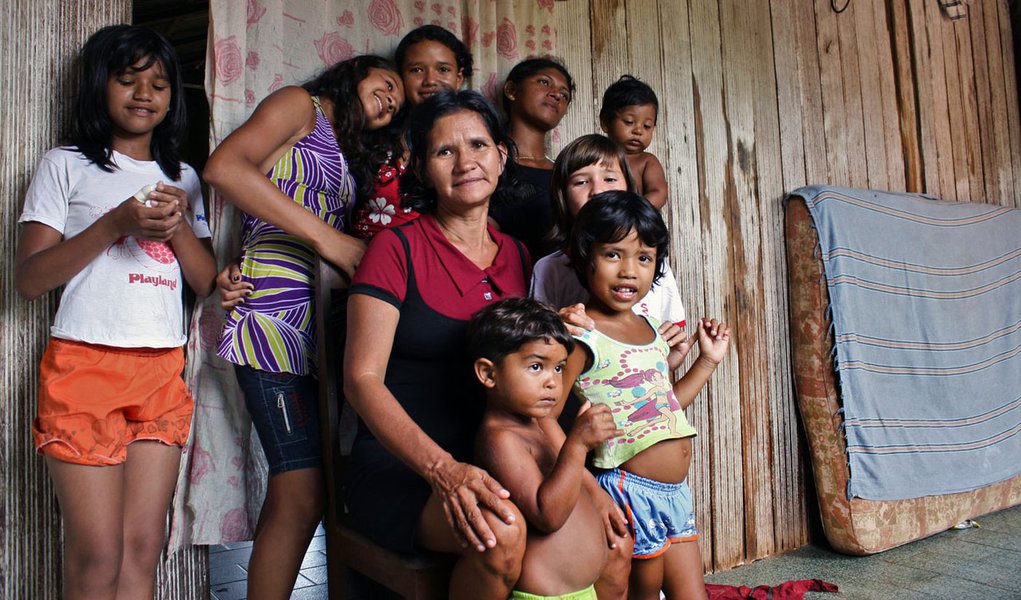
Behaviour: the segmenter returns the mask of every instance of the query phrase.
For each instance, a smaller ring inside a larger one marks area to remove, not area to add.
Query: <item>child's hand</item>
[[[561,319],[567,327],[568,330],[571,335],[583,335],[586,330],[592,330],[596,327],[594,321],[586,315],[584,304],[579,303],[561,308],[558,312]]]
[[[157,203],[170,203],[176,200],[179,210],[182,214],[191,210],[190,203],[186,192],[182,189],[165,183],[161,181],[157,183],[155,189],[150,192],[148,198],[153,206],[157,206]]]
[[[675,370],[680,367],[684,359],[690,350],[695,340],[687,335],[683,328],[677,324],[669,322],[663,322],[660,326],[659,331],[660,335],[668,345],[670,349],[667,359],[668,364],[671,371]]]
[[[149,208],[132,196],[113,209],[109,214],[118,233],[123,236],[131,236],[137,239],[167,242],[173,237],[182,223],[182,216],[176,199],[169,202],[156,202]]]
[[[237,262],[232,262],[219,273],[216,278],[216,284],[221,298],[220,307],[227,311],[240,304],[244,303],[247,296],[251,295],[254,289],[254,285],[250,282],[242,281],[240,267]]]
[[[714,319],[700,318],[697,327],[697,334],[700,353],[700,357],[704,357],[716,364],[722,361],[728,350],[731,330],[728,326]]]
[[[619,435],[623,435],[624,431],[617,428],[609,406],[601,404],[594,406],[587,400],[582,406],[568,436],[567,442],[573,441],[581,445],[587,450],[591,450],[603,442]]]

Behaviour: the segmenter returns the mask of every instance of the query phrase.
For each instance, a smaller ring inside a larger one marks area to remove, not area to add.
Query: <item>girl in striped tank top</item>
[[[304,554],[324,509],[315,364],[313,285],[315,258],[318,253],[351,277],[364,251],[364,242],[344,233],[346,216],[356,196],[369,193],[379,163],[400,150],[397,117],[404,100],[402,81],[393,63],[377,56],[360,56],[339,63],[305,85],[284,87],[263,100],[249,119],[223,141],[210,157],[203,176],[221,195],[244,211],[241,245],[241,277],[252,292],[228,312],[218,354],[232,363],[269,464],[270,480],[255,535],[248,576],[249,595],[257,590],[261,598],[285,598],[290,595]]]

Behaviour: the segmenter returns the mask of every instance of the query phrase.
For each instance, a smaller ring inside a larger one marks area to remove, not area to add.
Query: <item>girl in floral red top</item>
[[[402,40],[395,51],[395,59],[403,80],[408,104],[413,107],[438,91],[459,89],[467,76],[471,76],[473,60],[472,56],[465,45],[449,31],[436,25],[426,25],[409,32]],[[397,226],[417,218],[420,214],[408,207],[399,191],[398,181],[405,170],[406,156],[388,158],[387,162],[380,166],[373,192],[368,198],[360,199],[353,210],[350,226],[350,234],[368,240],[381,230]]]

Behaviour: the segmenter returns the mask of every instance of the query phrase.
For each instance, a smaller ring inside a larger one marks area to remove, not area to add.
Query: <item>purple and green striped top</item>
[[[284,372],[303,375],[315,372],[315,330],[313,296],[315,252],[308,244],[270,224],[245,213],[241,239],[241,271],[243,280],[254,284],[254,291],[244,302],[231,310],[226,318],[218,353],[224,360],[271,372]],[[312,97],[316,112],[316,123],[312,132],[300,140],[279,159],[267,176],[283,192],[338,230],[343,230],[349,206],[355,197],[356,185],[317,97]]]

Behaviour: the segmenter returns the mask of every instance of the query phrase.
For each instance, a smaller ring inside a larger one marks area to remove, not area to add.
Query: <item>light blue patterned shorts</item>
[[[639,559],[653,558],[665,552],[672,543],[698,540],[691,494],[687,481],[675,484],[665,483],[642,477],[616,468],[597,472],[596,477],[599,484],[624,511],[631,527],[634,544],[633,557]]]

